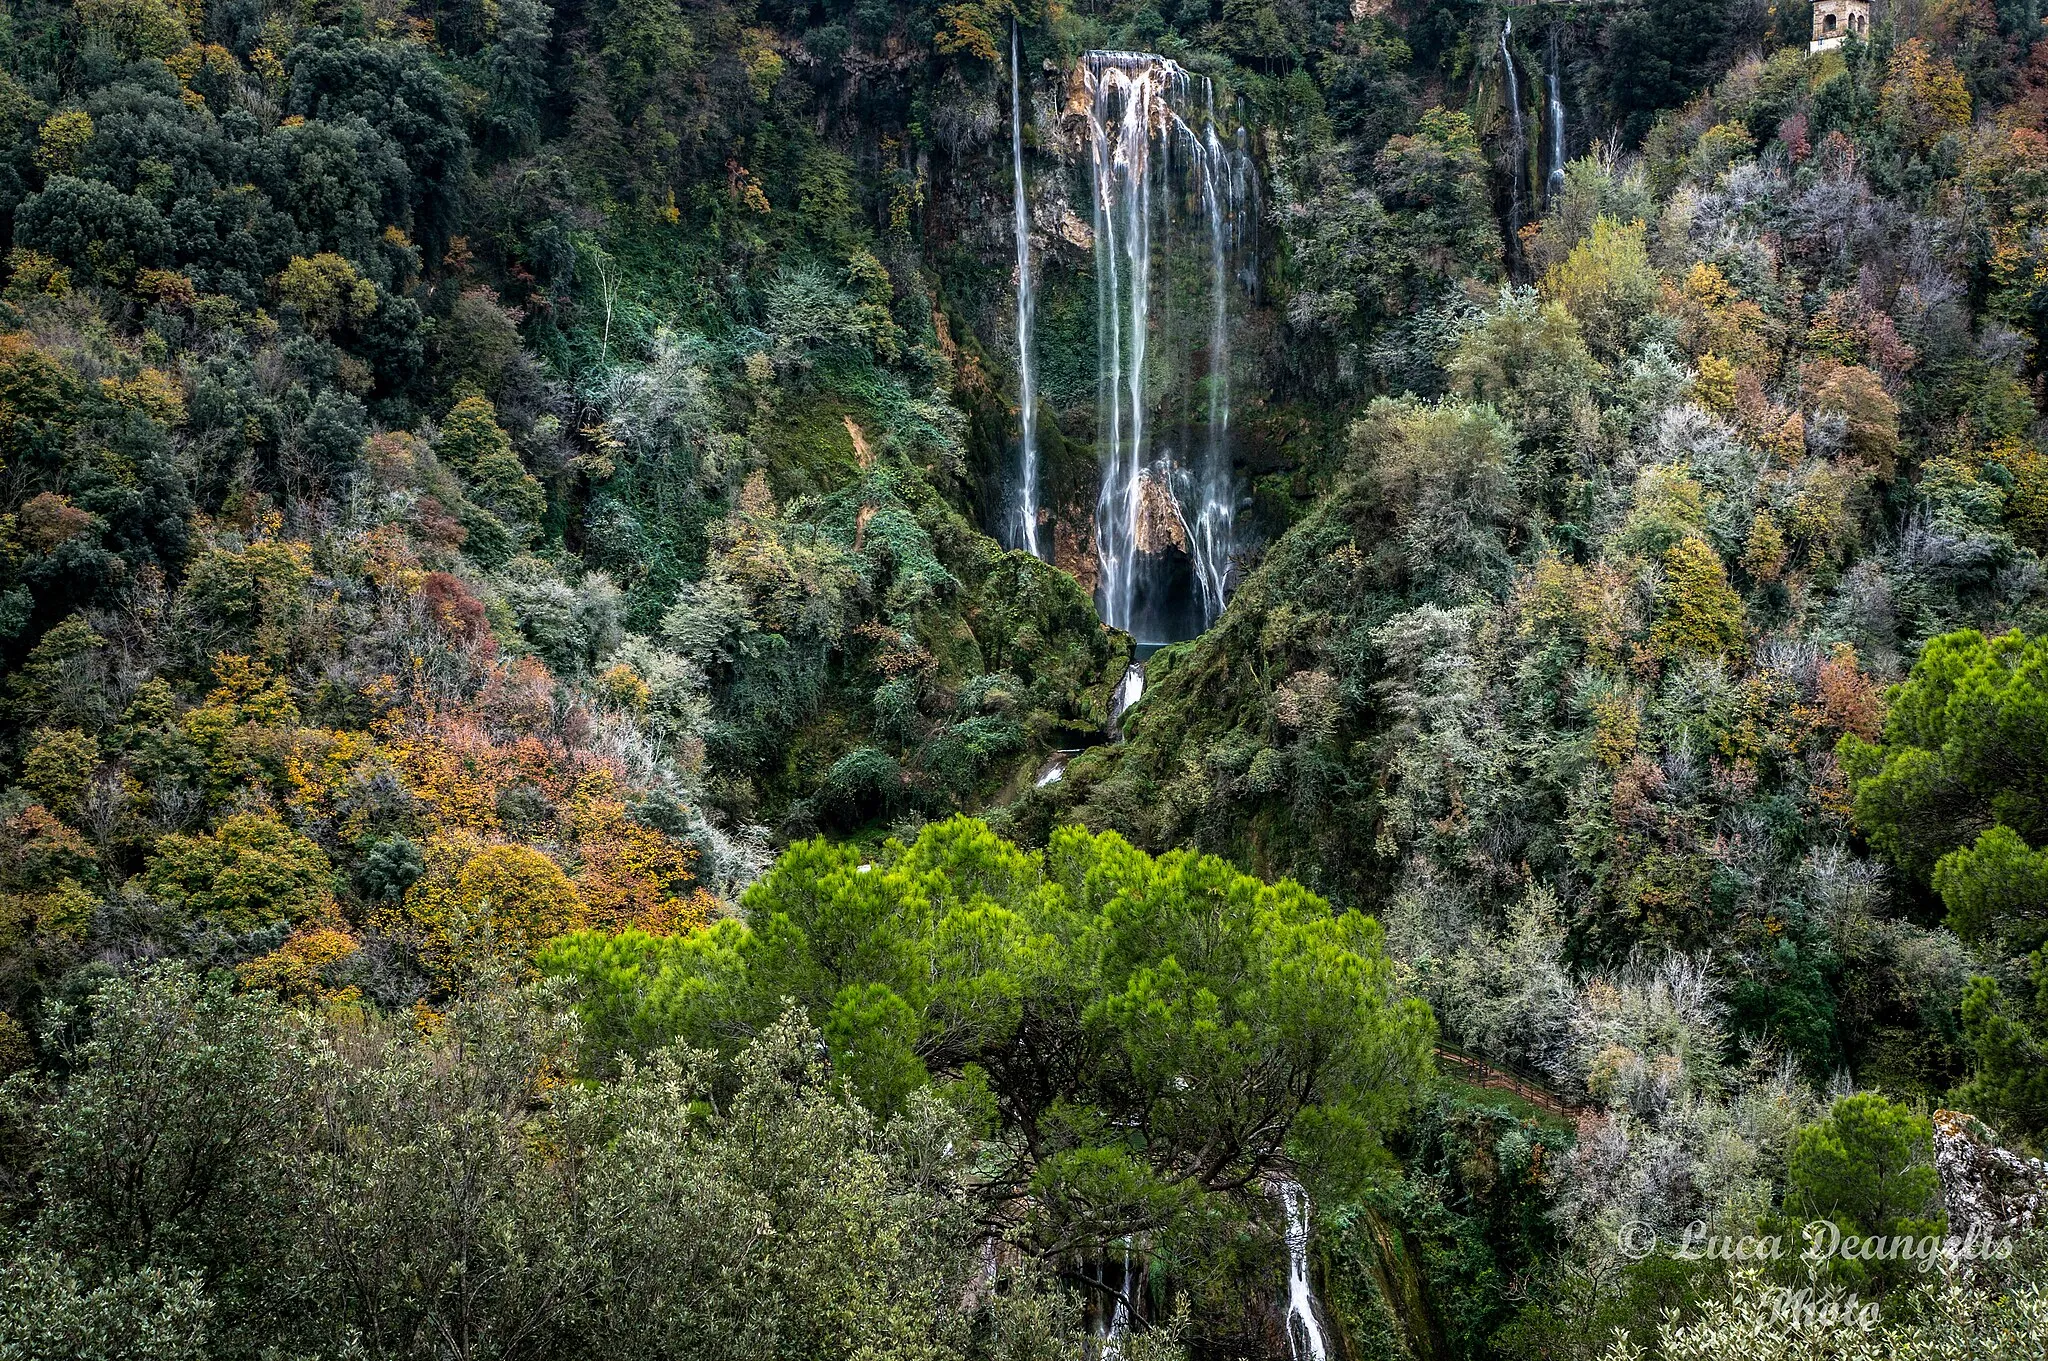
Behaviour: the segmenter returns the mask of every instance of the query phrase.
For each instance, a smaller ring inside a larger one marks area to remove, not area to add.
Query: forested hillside
[[[2048,891],[2048,31],[2032,0],[1531,3],[1467,0],[814,0],[75,0],[16,0],[0,41],[0,1358],[1428,1358],[2038,1357],[2048,1350]],[[1813,1226],[1914,1251],[1798,1256]],[[1779,1259],[1698,1253],[1698,1235],[1780,1237]],[[1937,1262],[1944,1234],[2004,1245],[1984,1260]]]

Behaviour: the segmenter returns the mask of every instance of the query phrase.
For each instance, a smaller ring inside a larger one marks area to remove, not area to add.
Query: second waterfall
[[[1069,86],[1068,113],[1084,120],[1097,305],[1097,438],[1101,477],[1093,517],[1097,601],[1104,621],[1149,644],[1190,637],[1219,616],[1230,587],[1237,493],[1230,446],[1232,308],[1247,279],[1255,281],[1256,180],[1243,128],[1222,125],[1211,83],[1154,54],[1096,51],[1085,54]]]

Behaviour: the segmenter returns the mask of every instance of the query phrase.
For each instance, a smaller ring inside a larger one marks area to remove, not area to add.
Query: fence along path
[[[1530,1077],[1520,1075],[1458,1051],[1439,1046],[1434,1051],[1438,1063],[1446,1070],[1475,1086],[1510,1092],[1521,1099],[1562,1119],[1581,1122],[1593,1113],[1590,1109],[1570,1104],[1558,1093]]]

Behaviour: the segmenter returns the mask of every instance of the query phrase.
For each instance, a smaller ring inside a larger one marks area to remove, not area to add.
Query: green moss
[[[756,441],[764,460],[769,486],[779,503],[804,495],[822,495],[839,490],[860,478],[861,467],[848,420],[861,427],[866,440],[874,417],[834,392],[823,391],[786,406],[756,430]]]
[[[1048,268],[1040,282],[1036,316],[1039,389],[1049,403],[1062,410],[1093,406],[1096,399],[1098,366],[1096,286],[1093,269],[1072,270]]]

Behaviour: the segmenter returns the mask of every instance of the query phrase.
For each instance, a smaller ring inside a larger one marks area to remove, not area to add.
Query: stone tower
[[[1867,41],[1870,10],[1869,0],[1814,0],[1812,35],[1809,51],[1815,53],[1840,48],[1845,37],[1852,33]]]

